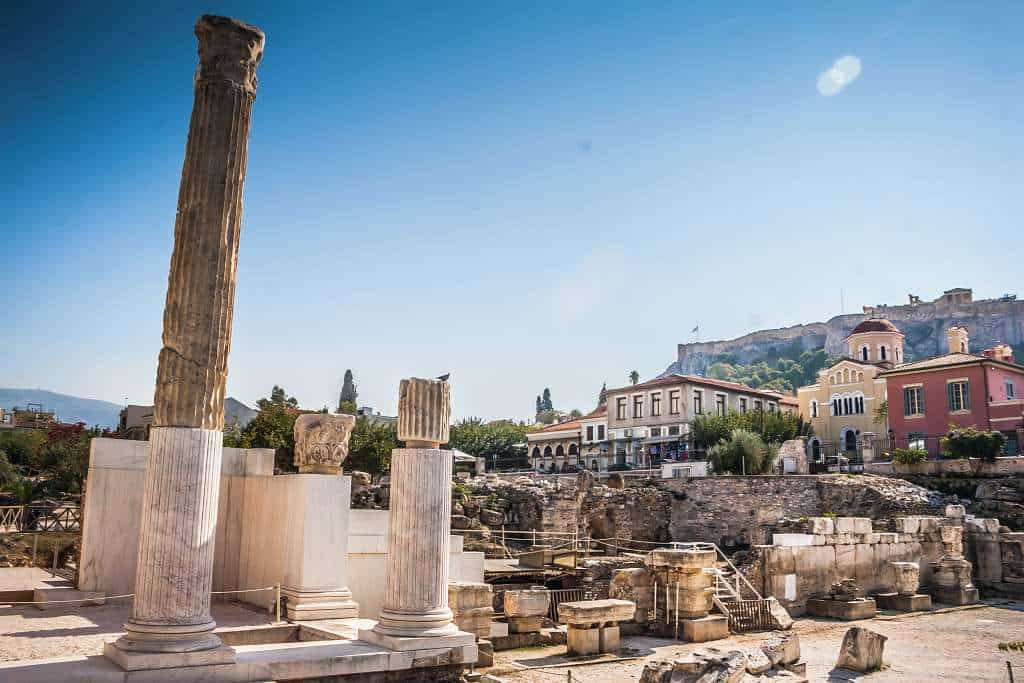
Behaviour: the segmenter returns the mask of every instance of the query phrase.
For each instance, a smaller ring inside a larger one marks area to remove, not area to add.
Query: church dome
[[[878,332],[884,332],[901,333],[899,329],[888,319],[880,318],[864,320],[855,327],[850,334],[850,336],[863,333]]]

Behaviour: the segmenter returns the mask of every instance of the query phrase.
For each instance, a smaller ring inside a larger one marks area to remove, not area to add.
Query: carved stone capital
[[[300,473],[327,474],[341,474],[342,465],[348,455],[348,442],[356,420],[353,415],[336,415],[321,413],[299,415],[294,426],[295,451],[294,462]]]
[[[450,385],[445,380],[415,378],[401,379],[398,409],[398,421],[397,430],[399,440],[405,441],[410,448],[434,448],[448,442],[450,421]]]
[[[199,46],[199,65],[196,76],[196,81],[227,81],[236,85],[254,96],[257,87],[256,69],[262,57],[266,37],[261,29],[232,18],[210,15],[203,15],[196,21],[195,30]]]

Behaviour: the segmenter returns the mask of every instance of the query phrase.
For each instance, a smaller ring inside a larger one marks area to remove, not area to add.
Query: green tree
[[[876,423],[884,426],[887,422],[888,416],[888,405],[887,400],[884,400],[879,403],[873,414],[875,424]]]
[[[773,444],[767,444],[755,433],[742,429],[733,429],[728,438],[720,441],[708,451],[708,457],[715,472],[720,473],[730,472],[736,474],[763,474],[773,471],[779,447]]]
[[[572,409],[569,414],[570,419],[577,419],[582,417],[583,415],[582,411],[578,409]]]
[[[640,376],[637,370],[633,369],[629,374],[630,384],[635,385],[639,383]]]
[[[298,409],[298,402],[296,398],[288,396],[284,388],[274,384],[269,399],[265,398],[257,401],[257,408],[262,409],[269,406],[274,406]]]
[[[607,389],[606,382],[604,382],[598,396],[598,406],[605,405],[607,402]]]
[[[553,410],[553,404],[550,389],[546,387],[543,391],[542,400],[542,409],[548,411]]]
[[[479,418],[472,417],[452,425],[448,447],[456,449],[475,456],[487,458],[489,462],[497,462],[509,466],[527,466],[524,450],[516,447],[525,442],[526,434],[530,431],[530,427],[524,423],[517,423],[505,420],[485,422]]]
[[[300,413],[295,399],[286,395],[284,389],[275,385],[269,399],[260,399],[257,403],[260,412],[239,432],[225,432],[224,445],[243,448],[269,448],[275,450],[275,469],[285,472],[294,472],[294,423]]]
[[[0,449],[0,490],[17,481],[21,476],[18,468],[11,464],[5,452]]]
[[[366,471],[372,475],[380,475],[389,469],[392,450],[399,445],[395,427],[387,422],[372,420],[364,416],[359,416],[356,420],[349,442],[349,455],[345,462],[346,469]]]
[[[354,381],[353,373],[351,369],[346,369],[343,380],[343,385],[339,397],[337,413],[355,414],[358,397],[357,387]]]

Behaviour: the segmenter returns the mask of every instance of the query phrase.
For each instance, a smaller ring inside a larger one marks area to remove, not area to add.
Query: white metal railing
[[[0,531],[21,531],[23,523],[24,513],[24,506],[0,506]]]

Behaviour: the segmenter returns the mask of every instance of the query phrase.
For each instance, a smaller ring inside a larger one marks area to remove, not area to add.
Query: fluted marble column
[[[410,447],[393,451],[391,465],[391,484],[385,593],[380,618],[373,632],[386,636],[413,637],[439,636],[458,633],[448,602],[448,582],[449,574],[452,452],[439,449],[439,445],[448,441],[450,412],[449,385],[444,381],[413,378],[401,381],[399,401],[398,437]]]
[[[163,344],[159,357],[151,444],[145,482],[133,614],[116,646],[120,651],[146,653],[195,653],[220,647],[209,610],[222,447],[223,408],[231,330],[250,116],[256,89],[255,71],[263,53],[264,35],[260,29],[229,18],[202,15],[195,25],[200,62],[194,78],[194,101],[181,180],[164,317]]]

